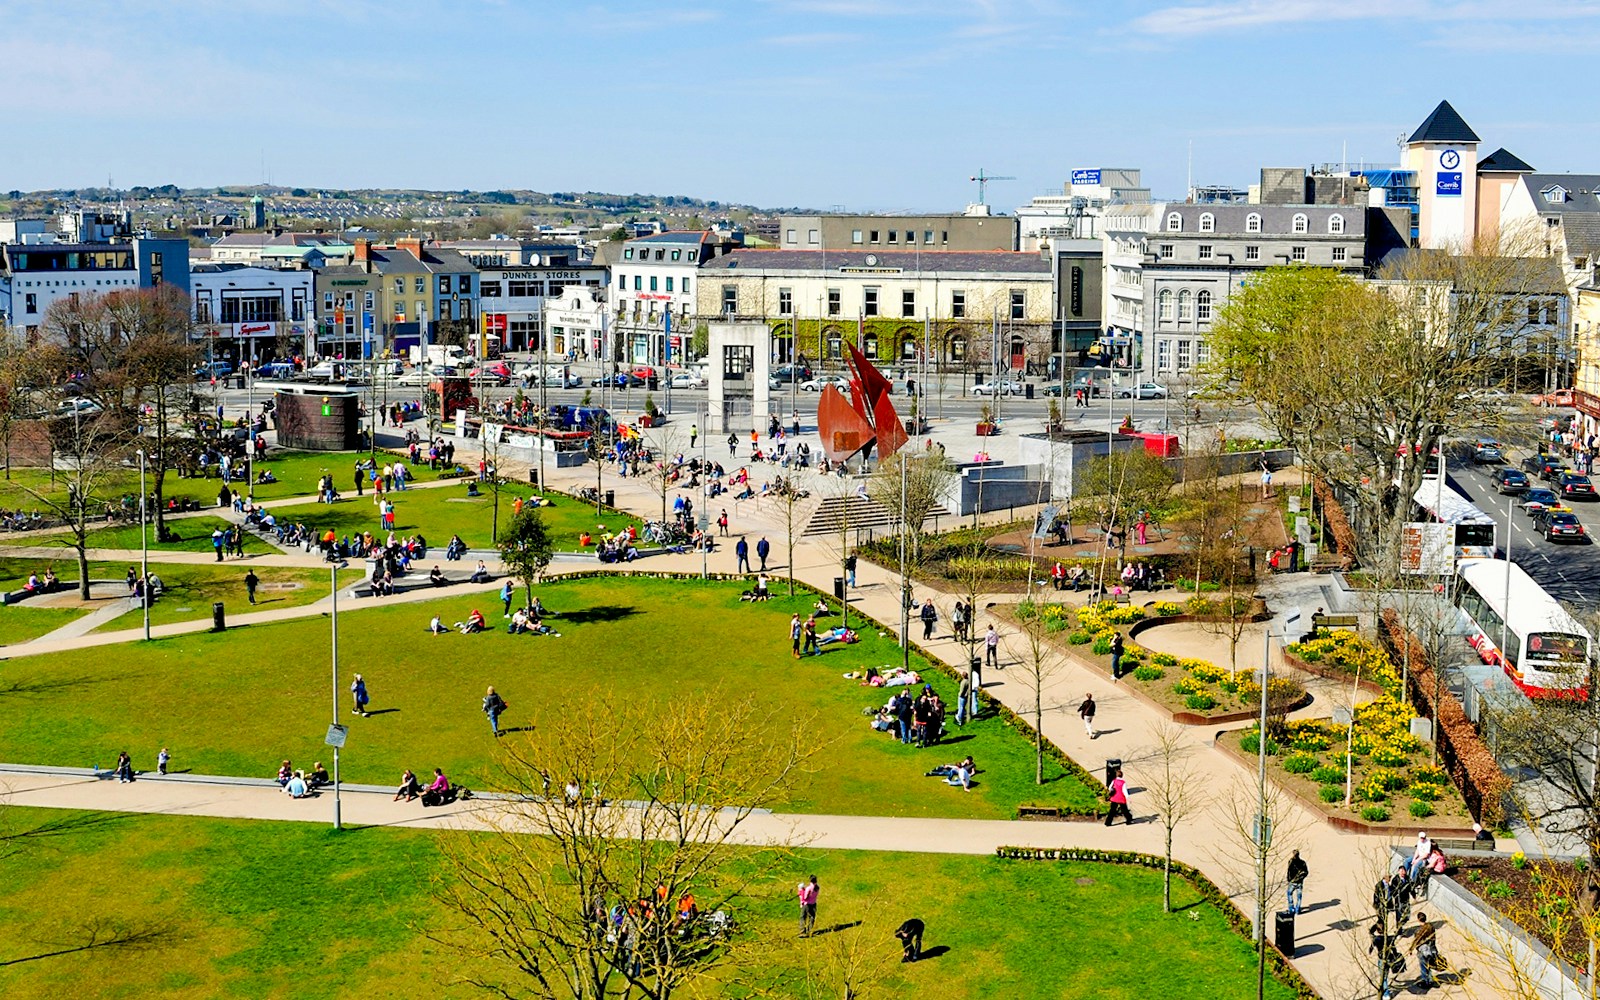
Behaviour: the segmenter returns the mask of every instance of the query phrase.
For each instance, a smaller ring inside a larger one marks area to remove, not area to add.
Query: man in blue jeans
[[[1298,850],[1294,850],[1287,866],[1287,910],[1292,914],[1299,914],[1302,908],[1304,883],[1309,874],[1308,865],[1301,857]]]

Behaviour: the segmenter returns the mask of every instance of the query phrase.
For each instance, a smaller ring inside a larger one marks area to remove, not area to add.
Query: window
[[[918,346],[916,338],[914,334],[907,333],[902,335],[900,347],[900,357],[905,360],[913,361],[917,358],[918,350]]]
[[[471,288],[471,274],[458,274],[457,287],[459,294],[470,294]]]
[[[624,260],[633,260],[634,252],[632,248],[625,248],[624,253]]]
[[[924,245],[932,245],[934,242],[934,231],[930,230],[925,230],[924,232],[923,241]]]
[[[1262,219],[1260,214],[1252,213],[1247,216],[1245,229],[1247,233],[1260,233],[1262,228]]]
[[[1174,254],[1174,244],[1160,244],[1158,250],[1158,256],[1162,259],[1171,259]]]
[[[449,294],[451,288],[450,283],[450,279],[448,275],[440,275],[438,278],[438,290],[440,294]]]
[[[633,279],[633,291],[643,291],[643,283],[642,276],[636,274]]]
[[[780,288],[778,292],[778,315],[793,315],[793,302],[792,289],[788,288]]]
[[[952,291],[951,296],[951,317],[959,319],[965,317],[965,295],[964,291]]]
[[[507,293],[513,297],[542,297],[545,293],[545,284],[541,281],[530,281],[522,279],[514,279],[508,281]],[[555,290],[553,294],[559,294],[559,284],[554,284]]]
[[[686,295],[690,293],[690,276],[683,276],[681,283],[681,292]]]
[[[692,249],[687,252],[687,260],[691,262],[697,261],[698,250]]]
[[[665,253],[664,249],[656,249],[654,252],[654,259],[657,261],[661,261],[665,258]]]
[[[680,257],[681,251],[677,249],[672,249],[670,256],[671,261],[678,261]]]
[[[863,231],[859,229],[852,230],[852,243],[858,245],[863,242]]]
[[[374,308],[374,292],[371,290],[365,290],[363,297],[363,306],[366,311],[371,312]]]
[[[827,336],[827,349],[828,357],[833,360],[839,360],[842,355],[842,340],[840,334],[837,330],[829,329]]]
[[[1306,259],[1306,246],[1292,246],[1290,254],[1291,261],[1296,262],[1304,262]]]
[[[896,244],[898,234],[897,230],[887,230],[887,242],[890,244]]]
[[[865,334],[863,338],[862,349],[864,355],[870,359],[878,359],[878,338],[876,334],[870,332]]]
[[[810,229],[808,232],[808,243],[811,245],[816,245],[820,243],[819,234],[819,230],[815,229]]]
[[[670,293],[674,291],[674,286],[675,280],[673,276],[667,276],[665,279],[665,290]]]
[[[323,308],[325,312],[331,312],[334,308],[333,292],[329,291],[324,291],[324,303]]]
[[[1250,261],[1256,261],[1260,259],[1260,247],[1256,245],[1247,245],[1245,248],[1245,260]]]
[[[786,230],[786,234],[785,243],[794,244],[797,242],[797,233],[796,229],[790,228]]]
[[[25,312],[28,314],[35,314],[38,312],[37,301],[37,295],[34,293],[29,293],[25,295]]]
[[[1182,232],[1182,219],[1179,213],[1174,212],[1167,215],[1166,226],[1166,230],[1172,232]]]
[[[447,321],[451,319],[451,303],[447,300],[441,300],[439,304],[439,319],[442,321]]]
[[[908,289],[902,291],[902,317],[914,317],[916,313],[916,305],[915,301],[916,295],[914,290]]]
[[[875,316],[879,315],[879,289],[876,287],[868,287],[864,289],[864,316]]]
[[[1208,290],[1201,290],[1196,297],[1196,319],[1201,322],[1209,322],[1212,318],[1212,293]]]
[[[404,294],[405,288],[404,278],[396,277],[393,283],[393,291],[395,295],[400,295]],[[498,294],[496,293],[486,293],[487,294]]]
[[[967,343],[965,335],[958,333],[951,335],[948,340],[948,360],[952,362],[961,362],[965,360]]]
[[[940,230],[941,236],[941,245],[948,245],[949,241],[949,235],[948,231]]]
[[[834,316],[840,315],[841,311],[841,291],[837,288],[829,288],[827,291],[827,315]]]
[[[869,232],[869,243],[873,244],[877,244],[880,242],[879,231],[873,230]]]
[[[722,314],[727,315],[736,315],[738,303],[737,288],[732,285],[723,285],[722,290]]]
[[[1332,214],[1328,220],[1328,232],[1331,234],[1343,234],[1345,231],[1345,221],[1343,216],[1339,214]]]
[[[1527,321],[1529,325],[1535,325],[1539,323],[1540,319],[1540,305],[1535,301],[1528,302],[1528,319]]]
[[[197,293],[194,300],[196,322],[207,323],[213,322],[211,295],[208,291],[203,293]]]
[[[1293,217],[1292,224],[1292,233],[1297,234],[1303,234],[1308,232],[1308,217],[1304,214],[1298,213]]]
[[[1209,244],[1200,244],[1198,247],[1198,257],[1202,260],[1210,260],[1213,256],[1213,245]]]
[[[423,276],[416,276],[414,279],[414,285],[413,290],[414,294],[424,294],[426,291],[426,278]]]
[[[1173,317],[1173,296],[1170,290],[1164,289],[1157,296],[1157,311],[1158,319],[1162,321],[1170,321]]]
[[[1186,371],[1191,368],[1192,341],[1185,339],[1177,341],[1177,369],[1180,371]]]
[[[1347,258],[1347,248],[1343,246],[1336,246],[1331,248],[1332,254],[1332,260],[1335,262],[1345,262]]]
[[[1025,306],[1026,302],[1025,291],[1021,289],[1011,289],[1010,294],[1010,317],[1014,320],[1019,320],[1025,318]]]
[[[1163,337],[1156,342],[1157,354],[1156,366],[1158,371],[1171,371],[1171,350],[1172,340]]]
[[[1183,290],[1179,292],[1177,299],[1177,318],[1180,323],[1185,322],[1191,319],[1191,293],[1187,290]]]
[[[1211,233],[1215,232],[1215,216],[1210,212],[1202,214],[1199,218],[1198,227],[1198,231],[1202,233]]]
[[[658,277],[653,274],[649,276],[649,290],[653,292],[658,291]]]
[[[1209,361],[1209,345],[1207,341],[1201,340],[1197,345],[1196,354],[1197,364],[1204,367]]]

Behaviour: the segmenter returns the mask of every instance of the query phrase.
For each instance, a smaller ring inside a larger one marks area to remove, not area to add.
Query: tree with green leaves
[[[533,588],[553,558],[553,544],[539,509],[531,505],[525,505],[522,510],[513,516],[504,531],[500,533],[497,543],[502,562],[511,574],[523,582],[527,591],[527,602],[531,607],[533,600]]]

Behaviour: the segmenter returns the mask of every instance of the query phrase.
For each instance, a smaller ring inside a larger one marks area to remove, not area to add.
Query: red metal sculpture
[[[890,398],[891,384],[854,345],[848,345],[848,361],[853,374],[848,401],[832,384],[824,388],[818,407],[818,422],[826,457],[833,462],[844,461],[858,454],[869,455],[875,445],[881,458],[892,455],[906,443],[907,435]]]

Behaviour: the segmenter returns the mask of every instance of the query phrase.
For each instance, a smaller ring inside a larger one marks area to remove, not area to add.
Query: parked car
[[[1522,466],[1523,470],[1535,477],[1552,483],[1558,475],[1565,470],[1559,457],[1550,454],[1540,455],[1536,454],[1524,459]]]
[[[416,366],[395,380],[398,385],[424,387],[430,384],[434,379],[455,376],[459,373],[454,367],[446,365],[433,365],[429,366]]]
[[[1565,388],[1548,393],[1532,396],[1532,403],[1537,406],[1556,407],[1571,407],[1574,403],[1574,390],[1570,388]]]
[[[813,373],[809,366],[802,364],[798,365],[786,364],[773,369],[770,373],[769,381],[786,384],[792,382],[803,382],[812,378]]]
[[[1529,516],[1536,516],[1541,511],[1547,508],[1562,506],[1559,496],[1553,491],[1545,488],[1530,488],[1524,492],[1520,506]]]
[[[71,416],[75,414],[86,417],[99,413],[103,410],[100,404],[90,399],[79,397],[64,400],[57,404],[51,413],[56,416]]]
[[[509,383],[513,376],[511,369],[503,362],[496,361],[468,371],[467,376],[475,381],[481,379],[486,382],[503,386]]]
[[[294,363],[285,361],[276,361],[263,364],[256,368],[256,378],[279,379],[291,376],[295,370]]]
[[[1475,464],[1502,464],[1505,460],[1501,445],[1495,440],[1484,438],[1477,438],[1474,444],[1472,459]]]
[[[1541,513],[1535,523],[1547,541],[1554,542],[1558,540],[1583,542],[1586,538],[1585,529],[1574,514],[1568,511],[1547,510]]]
[[[201,379],[222,378],[230,374],[233,370],[233,366],[230,362],[223,360],[214,360],[197,366],[194,372],[194,378]]]
[[[679,389],[706,389],[709,382],[701,375],[695,372],[681,371],[672,375],[668,380],[668,388]]]
[[[1153,382],[1143,382],[1135,386],[1126,388],[1120,388],[1114,391],[1114,398],[1160,399],[1167,398],[1169,392],[1165,387]]]
[[[1022,384],[1011,380],[1001,380],[996,382],[984,382],[975,384],[970,391],[973,395],[1021,395],[1023,391]]]
[[[832,385],[842,392],[848,391],[850,380],[842,375],[823,375],[800,383],[800,389],[809,392],[821,392],[827,385]]]
[[[1530,485],[1528,478],[1523,472],[1509,467],[1502,467],[1494,472],[1490,478],[1499,493],[1503,495],[1510,495],[1526,493]]]
[[[629,372],[619,372],[613,375],[597,377],[591,380],[591,387],[602,387],[609,384],[618,389],[643,387],[647,384],[645,380]]]
[[[1573,472],[1563,472],[1558,477],[1556,483],[1556,490],[1563,499],[1581,499],[1590,500],[1595,499],[1595,492],[1593,484],[1588,476]]]

